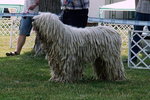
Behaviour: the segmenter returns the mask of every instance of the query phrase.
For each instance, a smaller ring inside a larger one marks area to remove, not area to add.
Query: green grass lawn
[[[7,57],[5,56],[5,52],[14,50],[9,48],[9,46],[6,46],[2,48],[0,46],[0,100],[149,100],[150,98],[150,70],[144,70],[132,69],[128,68],[126,62],[125,64],[124,62],[127,79],[126,81],[118,81],[114,82],[110,81],[103,81],[93,80],[92,78],[94,75],[91,67],[90,66],[86,66],[86,70],[84,72],[84,80],[80,81],[76,83],[57,83],[48,81],[50,77],[50,70],[49,68],[46,60],[44,60],[44,57],[33,57],[33,55],[30,51],[32,50],[30,49],[23,49],[23,50],[20,56],[12,57]],[[127,59],[127,53],[123,53],[123,59]],[[0,39],[1,42],[3,40],[1,39]]]

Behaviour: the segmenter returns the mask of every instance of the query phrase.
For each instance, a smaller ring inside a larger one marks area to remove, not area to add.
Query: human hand
[[[32,10],[36,8],[35,7],[38,5],[31,5],[28,9],[28,10]]]

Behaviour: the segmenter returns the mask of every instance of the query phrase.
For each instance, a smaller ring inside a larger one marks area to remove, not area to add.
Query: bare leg
[[[19,35],[17,42],[17,46],[15,52],[19,54],[20,54],[21,51],[23,46],[25,43],[26,39],[26,35]]]

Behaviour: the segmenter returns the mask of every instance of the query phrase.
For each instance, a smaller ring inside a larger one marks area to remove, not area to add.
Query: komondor
[[[38,15],[33,18],[33,26],[41,40],[48,55],[48,59],[49,65],[51,69],[51,76],[50,80],[64,82],[73,82],[79,80],[81,80],[83,75],[83,70],[86,63],[92,63],[93,65],[94,72],[96,73],[97,79],[104,80],[125,80],[124,66],[123,66],[120,55],[121,41],[120,35],[114,30],[108,27],[99,26],[95,27],[78,28],[63,24],[59,19],[59,17],[51,13],[43,13],[39,15]]]

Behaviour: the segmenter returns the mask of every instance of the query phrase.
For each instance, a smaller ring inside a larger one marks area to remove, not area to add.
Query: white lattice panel
[[[7,19],[1,18],[0,21],[0,36],[10,36],[10,47],[14,48],[15,46],[16,48],[16,43],[19,31],[20,17],[13,17],[15,18]],[[118,24],[104,23],[100,23],[100,25],[109,26],[115,29],[120,33],[122,37],[122,41],[123,45],[122,48],[125,49],[127,48],[128,38],[128,31],[132,29],[132,26],[130,25]],[[24,47],[27,48],[32,48],[34,44],[35,36],[34,32],[32,32],[31,36],[27,37],[27,40]]]
[[[137,68],[146,69],[150,69],[150,32],[146,32],[149,34],[143,36],[139,34],[139,32],[141,33],[144,31],[129,31],[129,49],[128,62],[128,66],[132,68]],[[136,41],[132,38],[136,36],[140,37],[139,38],[139,39],[140,40]],[[135,50],[139,50],[138,51],[136,54]]]
[[[6,36],[4,35],[9,35],[11,31],[13,21],[11,19],[7,18],[1,18],[0,21],[0,35]]]
[[[0,36],[10,36],[10,40],[9,45],[11,48],[15,48],[16,46],[17,39],[19,31],[20,19],[22,18],[18,17],[15,17],[11,18],[0,18]],[[27,38],[24,48],[32,48],[34,44],[35,36],[34,32],[32,30],[31,36],[27,37]],[[4,42],[5,44],[4,39],[2,44],[0,41],[1,45],[3,45]],[[7,41],[8,43],[8,40]]]
[[[133,25],[117,24],[107,23],[99,23],[99,25],[112,27],[113,28],[118,31],[118,34],[119,32],[122,38],[122,50],[126,50],[128,47],[128,31],[133,29]]]

